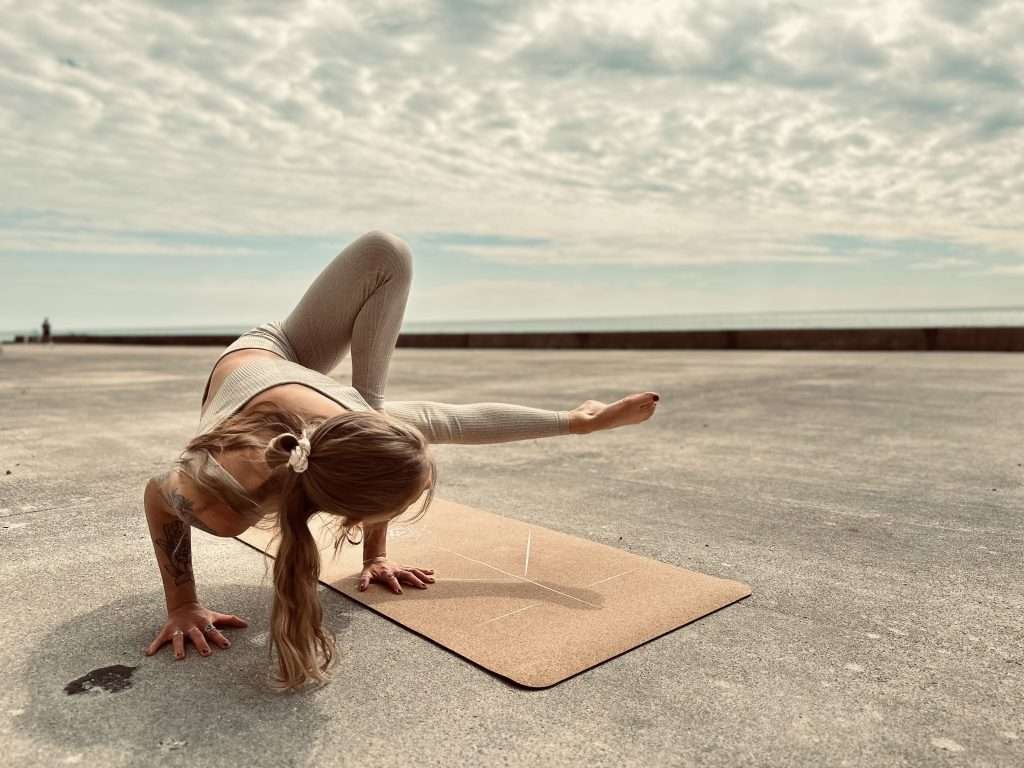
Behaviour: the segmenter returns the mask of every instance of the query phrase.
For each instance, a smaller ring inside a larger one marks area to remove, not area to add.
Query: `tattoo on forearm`
[[[161,566],[177,586],[193,581],[193,573],[191,555],[191,544],[190,529],[180,521],[175,520],[162,525],[163,538],[156,539],[155,543],[166,557],[166,561]]]
[[[170,494],[170,504],[176,515],[184,522],[205,532],[215,535],[217,534],[194,515],[192,502],[186,497],[172,490]]]
[[[168,493],[165,489],[172,473],[168,472],[157,480],[165,501],[174,514],[185,523],[212,535],[218,534],[205,524],[195,515],[193,502],[187,497],[172,489]]]

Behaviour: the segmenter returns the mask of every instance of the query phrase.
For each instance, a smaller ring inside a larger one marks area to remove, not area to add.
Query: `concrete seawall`
[[[779,329],[691,331],[494,332],[472,333],[402,333],[397,342],[398,347],[567,349],[701,349],[888,351],[949,351],[1024,352],[1024,327],[1002,327],[949,327],[838,329]],[[52,337],[54,343],[225,346],[238,337],[230,335],[184,335],[176,336],[59,334]],[[15,336],[15,343],[38,341],[38,337]]]

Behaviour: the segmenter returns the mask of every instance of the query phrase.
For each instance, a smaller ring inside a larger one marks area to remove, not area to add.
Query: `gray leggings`
[[[401,238],[373,229],[346,246],[320,273],[285,320],[276,324],[285,338],[280,340],[289,360],[328,375],[351,350],[352,385],[372,407],[418,427],[431,443],[494,443],[571,434],[567,410],[547,410],[521,405],[493,402],[452,404],[430,401],[385,401],[384,396],[390,361],[400,331],[411,284],[413,260],[410,248]]]

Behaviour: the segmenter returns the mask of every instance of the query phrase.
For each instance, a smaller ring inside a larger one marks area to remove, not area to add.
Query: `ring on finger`
[[[211,631],[215,629],[214,625],[212,623],[208,623],[203,629],[203,633]]]
[[[172,631],[172,636],[183,636],[184,632],[180,629],[173,632]]]

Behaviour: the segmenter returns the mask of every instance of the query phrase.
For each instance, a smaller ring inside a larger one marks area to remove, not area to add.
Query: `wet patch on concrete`
[[[187,741],[170,737],[165,737],[159,741],[159,746],[162,752],[168,752],[182,749],[187,746]]]
[[[64,688],[65,694],[72,695],[93,692],[100,692],[115,693],[131,687],[131,676],[137,667],[119,664],[95,669],[82,676],[68,683]]]

